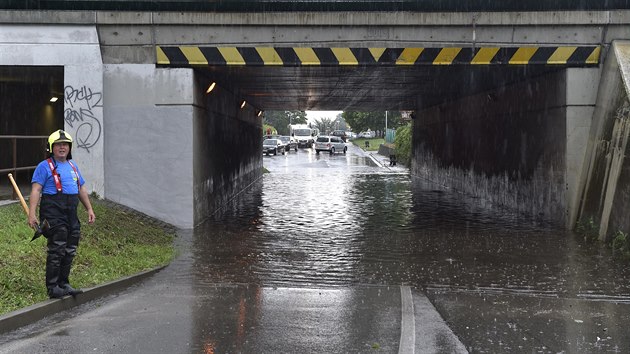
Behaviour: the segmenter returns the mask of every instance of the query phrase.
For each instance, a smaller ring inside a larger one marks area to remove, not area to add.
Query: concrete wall
[[[581,157],[568,158],[568,146],[580,145],[574,142],[569,143],[572,134],[567,134],[567,126],[580,126],[589,113],[589,107],[568,106],[568,84],[584,83],[594,73],[586,74],[581,78],[561,70],[503,87],[495,91],[469,97],[418,113],[414,123],[412,173],[464,193],[486,199],[496,205],[505,206],[517,211],[562,225],[567,221],[568,203],[567,186],[570,180],[566,174],[567,168],[576,169],[581,162]],[[569,116],[573,117],[571,122],[566,121]]]
[[[106,130],[106,198],[183,228],[190,228],[202,221],[262,174],[262,156],[259,152],[262,134],[262,119],[256,116],[257,110],[249,105],[240,108],[241,100],[229,90],[218,86],[209,96],[205,94],[206,82],[196,76],[192,69],[159,69],[153,65],[135,64],[107,64],[104,73],[107,96],[105,102]]]
[[[0,29],[0,65],[13,66],[57,66],[63,69],[64,85],[64,124],[55,128],[65,128],[74,138],[73,155],[87,181],[89,191],[180,227],[187,228],[194,226],[196,220],[201,220],[261,175],[262,159],[259,153],[261,134],[261,118],[256,116],[257,111],[249,105],[242,109],[236,96],[218,87],[216,95],[204,96],[195,79],[192,69],[156,69],[154,64],[102,64],[99,38],[93,26],[66,26],[2,25]]]
[[[105,129],[108,133],[105,137],[105,164],[106,198],[125,205],[180,227],[188,228],[193,226],[193,120],[194,81],[192,69],[156,69],[154,65],[117,65],[111,64],[104,67],[105,99]]]
[[[585,159],[590,128],[595,110],[600,79],[602,72],[601,68],[568,68],[566,72],[567,80],[566,95],[567,99],[566,136],[566,172],[567,194],[567,215],[566,226],[570,229],[574,227],[579,209],[582,192],[581,181],[586,172],[585,165]]]
[[[261,152],[262,136],[262,118],[257,116],[258,111],[254,107],[247,105],[241,109],[241,101],[233,92],[238,90],[217,86],[211,93],[198,96],[198,101],[202,104],[196,107],[194,126],[194,182],[195,224],[201,223],[219,208],[250,184],[262,175],[262,156]],[[197,91],[203,93],[208,82],[204,82],[198,85],[204,88]]]
[[[55,129],[62,128],[68,131],[74,139],[72,154],[87,182],[88,190],[104,195],[104,171],[103,160],[104,152],[103,143],[104,139],[103,122],[103,86],[102,63],[98,36],[95,26],[70,26],[4,25],[0,27],[0,65],[15,66],[60,66],[64,68],[64,127],[55,127]]]
[[[630,161],[625,158],[630,152],[627,144],[630,134],[630,42],[626,41],[615,42],[604,64],[593,124],[590,130],[586,156],[586,172],[581,179],[581,186],[583,193],[578,221],[585,222],[594,221],[599,227],[599,236],[601,240],[607,240],[617,231],[630,232],[630,224],[628,214],[630,210]]]

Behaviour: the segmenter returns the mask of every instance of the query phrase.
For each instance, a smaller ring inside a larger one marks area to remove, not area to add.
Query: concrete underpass
[[[602,186],[615,182],[589,177],[597,172],[596,141],[606,134],[608,123],[627,99],[627,78],[624,82],[625,44],[617,40],[630,37],[627,10],[608,11],[475,14],[363,13],[349,18],[342,13],[240,14],[77,11],[57,14],[45,11],[0,12],[0,63],[5,71],[25,66],[45,70],[55,81],[43,85],[63,92],[63,111],[56,105],[47,115],[37,112],[18,120],[30,101],[10,96],[15,105],[0,121],[9,134],[46,135],[50,126],[60,122],[81,141],[75,156],[84,166],[93,192],[181,227],[192,227],[232,196],[260,176],[262,164],[260,155],[261,113],[267,110],[414,110],[412,174],[552,222],[572,227],[580,215],[593,215],[620,228],[626,227],[612,211],[612,203],[628,204],[606,187],[608,202],[581,203],[586,190],[594,196],[589,200],[600,200]],[[12,90],[16,75],[3,81],[3,89]],[[204,92],[213,81],[218,85],[209,95]],[[614,171],[624,171],[620,161]]]

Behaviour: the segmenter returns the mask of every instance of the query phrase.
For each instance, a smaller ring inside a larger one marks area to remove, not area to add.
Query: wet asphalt
[[[351,146],[347,154],[315,154],[308,149],[262,158],[269,173],[194,230],[181,231],[177,241],[182,253],[172,264],[148,280],[126,290],[55,315],[0,337],[0,353],[396,353],[557,353],[630,352],[630,271],[627,262],[612,258],[608,250],[589,243],[569,232],[526,215],[518,215],[458,194],[428,182],[412,179],[404,166],[391,167],[385,158]]]

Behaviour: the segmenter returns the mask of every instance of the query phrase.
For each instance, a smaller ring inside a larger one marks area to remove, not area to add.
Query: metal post
[[[388,111],[385,111],[385,138],[387,138],[388,118]]]
[[[13,174],[17,179],[17,138],[13,137],[15,138],[10,139],[12,140],[12,144],[13,164],[12,163],[13,170]],[[17,199],[17,195],[15,189],[16,188],[13,188],[12,195],[12,199]]]

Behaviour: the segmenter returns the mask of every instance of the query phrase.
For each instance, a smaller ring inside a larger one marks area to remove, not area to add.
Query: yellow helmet
[[[70,144],[70,149],[71,151],[73,139],[72,138],[68,133],[63,130],[58,130],[50,134],[50,135],[48,139],[48,151],[52,154],[53,149],[52,148],[53,144],[55,143],[66,142]]]

